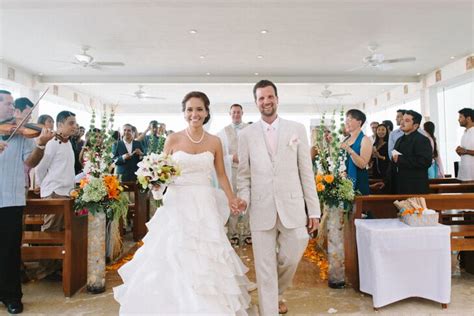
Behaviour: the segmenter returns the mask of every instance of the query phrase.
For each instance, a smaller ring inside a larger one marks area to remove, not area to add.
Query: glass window
[[[458,121],[459,114],[458,113],[459,110],[466,107],[473,108],[474,100],[474,82],[472,81],[449,87],[438,88],[438,104],[439,116],[438,145],[442,160],[444,164],[445,173],[451,174],[454,178],[454,162],[459,161],[459,157],[455,151],[456,147],[460,144],[460,141],[465,129],[459,126]]]

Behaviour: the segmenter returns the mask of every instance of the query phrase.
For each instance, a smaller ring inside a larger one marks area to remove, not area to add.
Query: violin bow
[[[35,108],[39,103],[44,96],[45,96],[49,89],[49,86],[42,94],[37,101],[33,106],[30,111],[20,122],[13,130],[11,134],[7,140],[6,139],[7,144],[17,132],[18,132],[19,128],[23,126],[28,120],[31,116]]]

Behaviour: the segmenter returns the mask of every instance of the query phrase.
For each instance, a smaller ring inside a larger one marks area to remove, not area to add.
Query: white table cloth
[[[360,291],[373,295],[373,306],[377,308],[410,297],[420,297],[446,304],[450,302],[451,286],[450,226],[441,225],[426,227],[411,227],[396,219],[373,219],[367,220],[355,219],[358,254],[360,285]]]

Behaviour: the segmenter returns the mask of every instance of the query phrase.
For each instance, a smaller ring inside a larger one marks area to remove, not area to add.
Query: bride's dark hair
[[[193,91],[186,94],[182,101],[182,112],[184,112],[186,108],[186,103],[189,99],[193,98],[197,98],[201,100],[204,104],[206,111],[207,109],[208,114],[205,119],[204,118],[203,124],[205,124],[209,121],[211,116],[210,113],[210,103],[209,99],[205,93],[198,91]]]

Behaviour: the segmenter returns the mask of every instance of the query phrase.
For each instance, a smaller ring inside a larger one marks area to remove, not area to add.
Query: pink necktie
[[[274,155],[276,152],[276,146],[277,148],[276,139],[276,133],[274,127],[270,126],[267,129],[267,134],[266,132],[267,140],[267,141],[271,150],[272,155]]]

